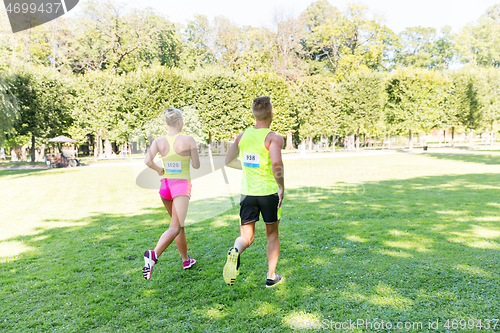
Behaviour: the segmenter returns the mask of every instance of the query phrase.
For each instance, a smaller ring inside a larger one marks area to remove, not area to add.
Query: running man
[[[241,220],[240,235],[234,242],[234,246],[229,249],[226,263],[223,270],[224,281],[229,285],[233,285],[237,277],[241,253],[254,242],[255,224],[261,214],[266,225],[268,268],[266,283],[266,287],[273,287],[282,282],[284,278],[275,271],[280,251],[280,246],[278,228],[281,215],[281,205],[284,194],[284,171],[281,153],[284,143],[283,137],[272,132],[269,128],[273,118],[272,105],[269,97],[259,97],[253,100],[252,112],[256,122],[255,126],[239,134],[229,150],[225,160],[226,165],[237,168],[242,168],[243,173],[241,187],[240,216]],[[243,165],[235,160],[238,156]]]
[[[171,218],[169,229],[162,234],[154,250],[146,250],[144,254],[145,264],[143,268],[143,276],[148,281],[151,277],[152,271],[160,256],[174,239],[178,250],[181,255],[183,263],[183,269],[190,269],[197,261],[188,257],[184,225],[191,193],[190,162],[195,169],[201,167],[196,143],[193,137],[179,134],[184,126],[182,112],[174,108],[167,108],[163,114],[169,128],[166,136],[158,138],[153,142],[145,158],[146,165],[157,172],[162,178],[159,194],[164,205]],[[158,167],[153,160],[159,152],[162,157],[163,168]]]

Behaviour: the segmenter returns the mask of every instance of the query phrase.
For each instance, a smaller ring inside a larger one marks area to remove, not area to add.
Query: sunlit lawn
[[[156,191],[136,187],[131,167],[123,166],[41,170],[0,171],[0,331],[13,332],[161,331],[166,332],[289,332],[294,327],[316,327],[357,319],[374,322],[423,322],[423,329],[400,330],[411,332],[427,331],[428,322],[439,320],[441,332],[447,320],[475,320],[500,319],[500,156],[493,152],[474,155],[438,154],[417,155],[403,154],[369,157],[286,160],[287,195],[284,204],[284,216],[280,225],[282,249],[278,270],[287,280],[275,289],[265,289],[266,243],[263,223],[258,223],[256,241],[243,255],[237,283],[231,287],[225,285],[221,274],[226,252],[239,232],[238,207],[232,207],[227,193],[238,190],[238,171],[228,171],[230,183],[228,188],[219,171],[193,182],[193,198],[186,231],[190,255],[199,261],[192,269],[184,272],[175,246],[170,247],[161,258],[150,281],[142,280],[143,250],[153,247],[169,221]],[[349,332],[370,332],[376,330],[360,326]]]

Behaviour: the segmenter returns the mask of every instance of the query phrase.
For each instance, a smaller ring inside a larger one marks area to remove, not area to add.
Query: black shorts
[[[265,223],[273,223],[277,221],[281,218],[281,206],[279,210],[278,208],[279,198],[277,193],[269,195],[259,196],[241,195],[240,206],[240,216],[242,225],[251,222],[258,221],[260,213],[262,213],[262,216]]]

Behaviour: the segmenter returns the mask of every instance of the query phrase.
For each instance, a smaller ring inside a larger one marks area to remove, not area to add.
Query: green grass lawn
[[[500,317],[500,155],[487,152],[473,155],[441,154],[400,154],[383,156],[285,160],[287,189],[281,224],[281,255],[277,270],[287,279],[283,285],[268,290],[264,285],[267,267],[265,229],[262,222],[257,224],[255,242],[242,256],[240,274],[234,286],[226,286],[221,276],[227,250],[239,233],[238,207],[231,208],[230,200],[212,189],[225,187],[224,182],[214,174],[193,182],[193,198],[186,232],[190,255],[199,262],[190,270],[183,271],[180,257],[174,245],[166,250],[148,282],[142,279],[143,251],[154,246],[159,236],[168,227],[169,219],[156,192],[135,186],[132,167],[122,166],[35,170],[0,171],[0,332],[145,332],[290,332],[295,327],[314,327],[358,319],[378,323],[416,322],[414,328],[394,332],[451,331],[472,332],[480,329],[459,330],[461,319],[475,324]],[[349,332],[390,331],[359,325]],[[230,171],[231,189],[237,188],[238,171]],[[500,326],[491,320],[488,332],[499,332]],[[428,323],[439,320],[439,330],[428,330]]]

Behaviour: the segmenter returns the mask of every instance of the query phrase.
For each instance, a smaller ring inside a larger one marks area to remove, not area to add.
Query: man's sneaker
[[[266,281],[266,287],[269,288],[273,287],[283,282],[284,279],[281,274],[275,273],[275,279],[271,279],[267,278]]]
[[[189,260],[183,261],[183,269],[185,270],[191,268],[196,262],[196,260],[189,258],[187,259]]]
[[[237,248],[233,247],[229,249],[226,263],[223,270],[223,276],[224,280],[228,285],[232,285],[235,283],[238,272],[239,264],[239,252]]]
[[[144,264],[143,271],[143,277],[148,281],[151,277],[152,271],[154,266],[157,262],[158,261],[154,250],[146,250],[144,254],[145,266]]]

